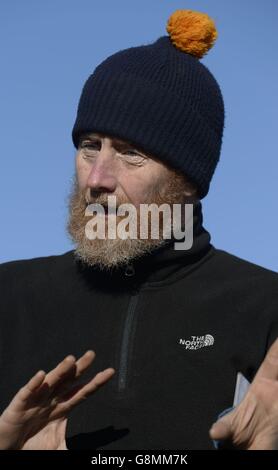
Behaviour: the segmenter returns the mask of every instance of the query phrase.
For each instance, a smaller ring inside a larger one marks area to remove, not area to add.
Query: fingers
[[[45,382],[48,385],[49,389],[53,389],[62,383],[68,378],[70,377],[74,378],[76,371],[76,359],[73,355],[69,355],[62,361],[52,370],[47,374],[45,378]]]
[[[81,376],[90,366],[94,360],[96,355],[94,351],[90,350],[88,350],[76,363],[76,373],[75,377],[77,378]]]
[[[41,370],[42,371],[38,371],[33,378],[32,377],[28,383],[27,383],[26,387],[30,392],[31,393],[35,391],[43,382],[46,375],[46,373],[45,372]]]
[[[103,371],[98,373],[94,378],[87,383],[76,388],[70,392],[70,398],[61,406],[69,411],[79,403],[95,392],[99,388],[112,378],[116,370],[109,368]],[[66,397],[63,398],[66,399]]]
[[[277,380],[278,378],[278,338],[277,338],[268,351],[263,362],[262,363],[254,379],[253,383],[254,383],[256,379],[266,378],[268,379]]]
[[[211,439],[216,440],[226,440],[232,437],[231,421],[230,418],[227,414],[227,416],[223,417],[213,424],[209,432]]]
[[[51,390],[58,389],[61,385],[61,391],[63,386],[65,386],[69,383],[75,379],[79,377],[89,368],[96,356],[94,351],[88,350],[84,355],[77,360],[74,356],[71,355],[66,357],[57,367],[48,373],[45,380],[49,386]]]
[[[111,379],[115,372],[116,371],[112,368],[108,368],[103,371],[99,372],[93,379],[82,388],[79,392],[81,399],[84,399],[99,388],[101,386]]]
[[[76,361],[76,360],[72,363],[72,367],[64,368],[63,370],[55,369],[50,377],[47,377],[45,381],[49,383],[49,391],[48,396],[56,397],[56,400],[58,400],[58,396],[62,396],[68,392],[72,388],[74,383],[91,365],[95,357],[95,352],[89,349],[85,354]],[[61,366],[62,366],[64,361],[62,361]],[[72,358],[69,355],[68,358]],[[56,375],[60,375],[60,378]]]
[[[14,398],[16,401],[15,406],[21,408],[26,406],[26,402],[30,400],[35,403],[41,403],[51,399],[51,404],[65,402],[68,404],[67,409],[71,409],[76,404],[83,400],[111,378],[114,373],[114,369],[107,369],[97,374],[94,378],[84,385],[80,385],[73,388],[73,384],[77,378],[81,376],[89,367],[92,363],[95,357],[94,351],[89,350],[77,360],[71,354],[62,361],[52,370],[47,374],[43,371],[38,371],[18,393]],[[66,393],[69,398],[65,398]]]
[[[29,381],[26,385],[22,387],[17,395],[20,399],[24,401],[28,400],[37,389],[41,386],[44,381],[46,374],[44,371],[38,371]]]

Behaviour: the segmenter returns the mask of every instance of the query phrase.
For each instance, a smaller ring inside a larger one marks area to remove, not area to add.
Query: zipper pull
[[[127,265],[126,269],[125,267],[125,271],[124,273],[126,277],[133,277],[135,274],[135,269],[133,265]]]

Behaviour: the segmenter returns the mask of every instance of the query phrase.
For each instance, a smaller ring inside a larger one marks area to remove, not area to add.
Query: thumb
[[[232,437],[232,426],[231,413],[228,414],[221,418],[213,424],[209,432],[211,439],[216,440],[226,440]]]

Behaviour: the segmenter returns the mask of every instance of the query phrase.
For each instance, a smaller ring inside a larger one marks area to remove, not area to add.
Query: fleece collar
[[[184,271],[184,273],[197,263],[211,250],[210,235],[208,231],[204,229],[203,224],[202,206],[200,201],[194,204],[193,221],[193,244],[190,250],[174,250],[174,240],[146,255],[132,262],[127,266],[120,267],[108,272],[106,272],[97,268],[87,267],[81,262],[76,260],[77,267],[81,274],[86,277],[89,283],[96,283],[104,289],[115,290],[120,290],[136,286],[147,286],[163,282],[171,282]]]

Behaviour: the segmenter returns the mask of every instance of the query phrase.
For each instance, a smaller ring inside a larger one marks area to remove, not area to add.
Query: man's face
[[[76,252],[83,261],[90,265],[98,265],[103,268],[108,268],[127,263],[131,260],[151,251],[166,242],[162,238],[156,239],[99,239],[89,240],[85,234],[85,228],[89,218],[85,216],[86,207],[90,204],[96,203],[107,206],[108,196],[115,196],[117,207],[125,203],[133,204],[138,212],[140,204],[184,203],[185,197],[190,197],[194,192],[194,188],[190,183],[185,181],[185,177],[170,169],[161,162],[137,149],[129,143],[100,134],[89,134],[81,138],[76,157],[76,179],[70,202],[70,218],[68,226],[69,233],[77,246]],[[117,217],[117,222],[122,218]]]
[[[153,193],[165,185],[169,177],[169,171],[162,163],[157,161],[136,149],[131,145],[117,139],[112,139],[106,136],[92,134],[82,139],[76,157],[76,165],[78,184],[80,190],[85,190],[89,202],[95,201],[99,195],[115,195],[119,201],[129,202],[137,207],[142,203],[148,203],[152,202]]]

